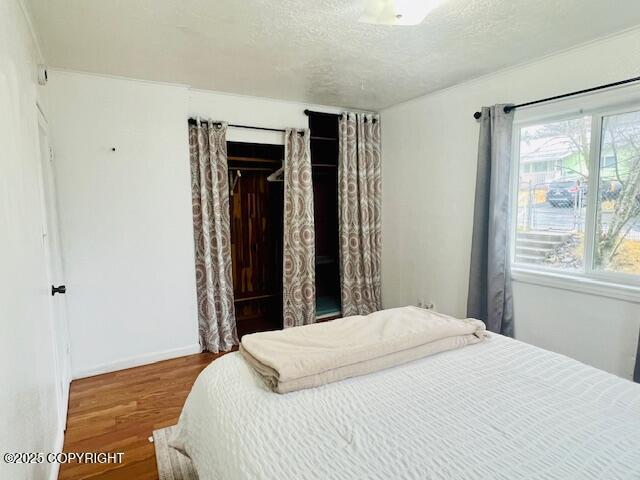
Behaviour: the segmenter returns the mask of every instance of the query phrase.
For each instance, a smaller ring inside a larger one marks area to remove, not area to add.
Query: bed
[[[421,479],[554,479],[640,479],[640,386],[565,357],[493,333],[483,342],[370,374],[283,395],[272,393],[238,353],[227,354],[213,362],[197,379],[185,405],[174,442],[191,457],[201,480],[272,479]]]

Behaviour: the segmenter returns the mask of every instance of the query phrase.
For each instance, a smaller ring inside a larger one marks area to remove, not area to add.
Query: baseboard
[[[63,421],[58,431],[54,445],[54,449],[51,453],[60,453],[63,451],[64,441],[64,428],[65,422]],[[51,468],[49,476],[49,480],[57,480],[58,478],[60,468],[60,464],[56,462],[50,464]]]
[[[73,379],[79,379],[130,368],[153,363],[160,361],[198,353],[202,352],[199,344],[195,344],[189,346],[157,352],[150,353],[114,361],[85,369],[74,371],[72,375]]]

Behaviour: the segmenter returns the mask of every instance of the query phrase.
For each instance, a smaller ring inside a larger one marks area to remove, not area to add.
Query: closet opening
[[[314,199],[314,215],[316,246],[316,320],[328,320],[341,317],[340,272],[339,254],[338,193],[338,158],[339,154],[338,115],[307,111],[311,136],[310,142]]]
[[[228,162],[232,269],[237,330],[239,337],[249,333],[283,328],[282,292],[284,182],[280,171],[284,157],[284,146],[228,141],[227,146]],[[341,317],[338,205],[338,158],[339,154],[338,115],[308,112],[309,120],[314,201],[315,246],[316,252],[316,317],[318,321]]]
[[[235,142],[227,142],[228,163],[232,269],[237,330],[239,338],[248,333],[282,328],[282,259],[283,219],[283,182],[268,181],[268,176],[277,171],[282,165],[284,157],[284,145],[277,145]]]

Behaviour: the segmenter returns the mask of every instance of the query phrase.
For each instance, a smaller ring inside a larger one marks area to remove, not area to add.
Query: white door
[[[57,200],[53,164],[54,159],[49,141],[47,123],[39,109],[38,114],[39,141],[42,179],[42,206],[43,214],[42,239],[47,262],[47,271],[48,275],[46,289],[49,300],[50,324],[55,355],[58,389],[58,404],[59,414],[66,428],[66,420],[70,380],[70,353],[69,340],[66,312],[66,303],[64,275],[61,250],[61,245],[58,224]]]

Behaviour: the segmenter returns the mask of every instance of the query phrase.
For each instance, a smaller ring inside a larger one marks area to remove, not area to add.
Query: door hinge
[[[54,160],[54,155],[53,150],[50,146],[49,148],[49,156],[50,162],[53,162]]]

